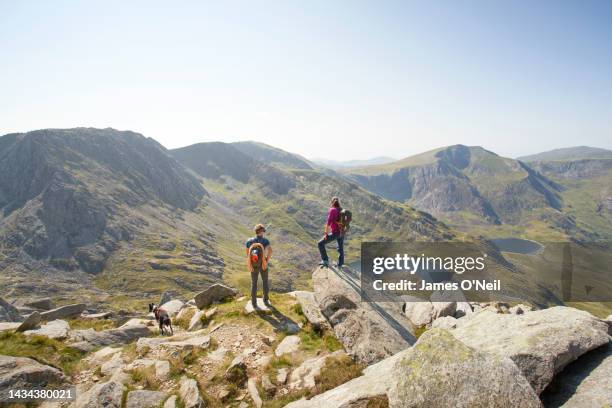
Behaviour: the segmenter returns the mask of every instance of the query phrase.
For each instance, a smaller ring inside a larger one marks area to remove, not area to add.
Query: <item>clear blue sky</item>
[[[123,1],[0,1],[0,134],[51,127],[93,126],[135,130],[156,139],[169,148],[205,141],[259,140],[308,157],[348,159],[387,155],[399,158],[444,145],[456,144],[479,145],[510,157],[556,148],[583,144],[612,149],[612,1],[459,1],[241,1],[189,2]]]

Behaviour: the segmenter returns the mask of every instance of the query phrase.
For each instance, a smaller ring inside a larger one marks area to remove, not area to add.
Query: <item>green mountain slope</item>
[[[325,218],[330,198],[334,196],[340,197],[343,207],[352,209],[354,217],[346,249],[348,261],[358,259],[360,242],[371,240],[409,240],[416,239],[441,240],[453,238],[454,233],[432,217],[403,204],[387,201],[338,175],[334,176],[321,171],[298,168],[278,167],[261,162],[239,151],[230,144],[225,145],[203,143],[171,151],[177,160],[204,178],[203,183],[213,198],[234,214],[239,214],[224,221],[227,225],[227,232],[232,238],[234,252],[250,233],[251,226],[259,222],[266,224],[275,250],[273,283],[287,290],[307,285],[309,277],[307,273],[318,259],[316,242],[322,235]],[[241,257],[236,269],[226,268],[228,282],[245,287],[249,278],[244,272],[243,262]],[[232,168],[219,178],[216,172],[209,172],[210,168],[220,169],[226,166]],[[233,158],[230,163],[218,152],[222,150],[226,152],[235,149],[230,154]],[[241,229],[239,234],[232,232],[236,223]],[[210,154],[212,148],[218,154]]]
[[[577,146],[575,147],[563,148],[517,158],[517,159],[525,162],[544,161],[570,160],[591,159],[612,159],[612,151],[607,149],[597,148],[585,146]]]
[[[561,187],[523,163],[512,159],[504,158],[482,148],[457,145],[438,149],[380,166],[370,166],[342,171],[345,175],[371,191],[393,200],[404,202],[431,213],[458,228],[492,237],[507,234],[516,235],[515,226],[528,226],[533,236],[559,239],[576,229],[571,220],[561,212]]]

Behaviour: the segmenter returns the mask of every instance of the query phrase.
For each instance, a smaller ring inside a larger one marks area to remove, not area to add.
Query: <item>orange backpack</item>
[[[262,271],[267,269],[267,262],[265,256],[265,249],[263,244],[257,242],[252,244],[249,248],[249,254],[247,257],[247,264],[249,272],[253,272],[255,266],[261,266]]]

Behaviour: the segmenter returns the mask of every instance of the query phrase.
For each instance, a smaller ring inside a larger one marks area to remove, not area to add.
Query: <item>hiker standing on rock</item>
[[[268,239],[264,237],[266,230],[263,224],[257,224],[254,228],[256,236],[247,240],[246,243],[247,265],[251,275],[251,301],[254,308],[257,308],[257,286],[259,273],[261,274],[263,289],[263,297],[265,306],[270,306],[269,299],[268,266],[268,262],[272,254],[272,248]]]
[[[345,233],[348,228],[348,224],[350,221],[351,213],[345,209],[343,212],[337,197],[333,197],[331,201],[324,232],[324,237],[318,242],[318,246],[321,258],[320,265],[327,267],[328,266],[329,260],[325,246],[332,241],[337,241],[337,249],[339,254],[336,266],[340,268],[344,262],[344,241]],[[346,221],[343,223],[343,215]]]

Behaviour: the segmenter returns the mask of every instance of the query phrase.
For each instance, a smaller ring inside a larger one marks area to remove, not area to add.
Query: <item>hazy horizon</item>
[[[500,155],[513,158],[559,148],[583,145],[612,149],[612,8],[612,3],[601,0],[579,2],[546,0],[536,3],[468,2],[311,2],[307,3],[238,1],[229,3],[187,2],[179,6],[158,2],[7,2],[0,4],[0,49],[6,57],[0,68],[0,85],[4,92],[0,107],[0,134],[48,128],[105,127],[136,131],[156,140],[169,149],[200,142],[256,140],[311,159],[362,160],[382,156],[402,158],[451,144],[479,145]]]

